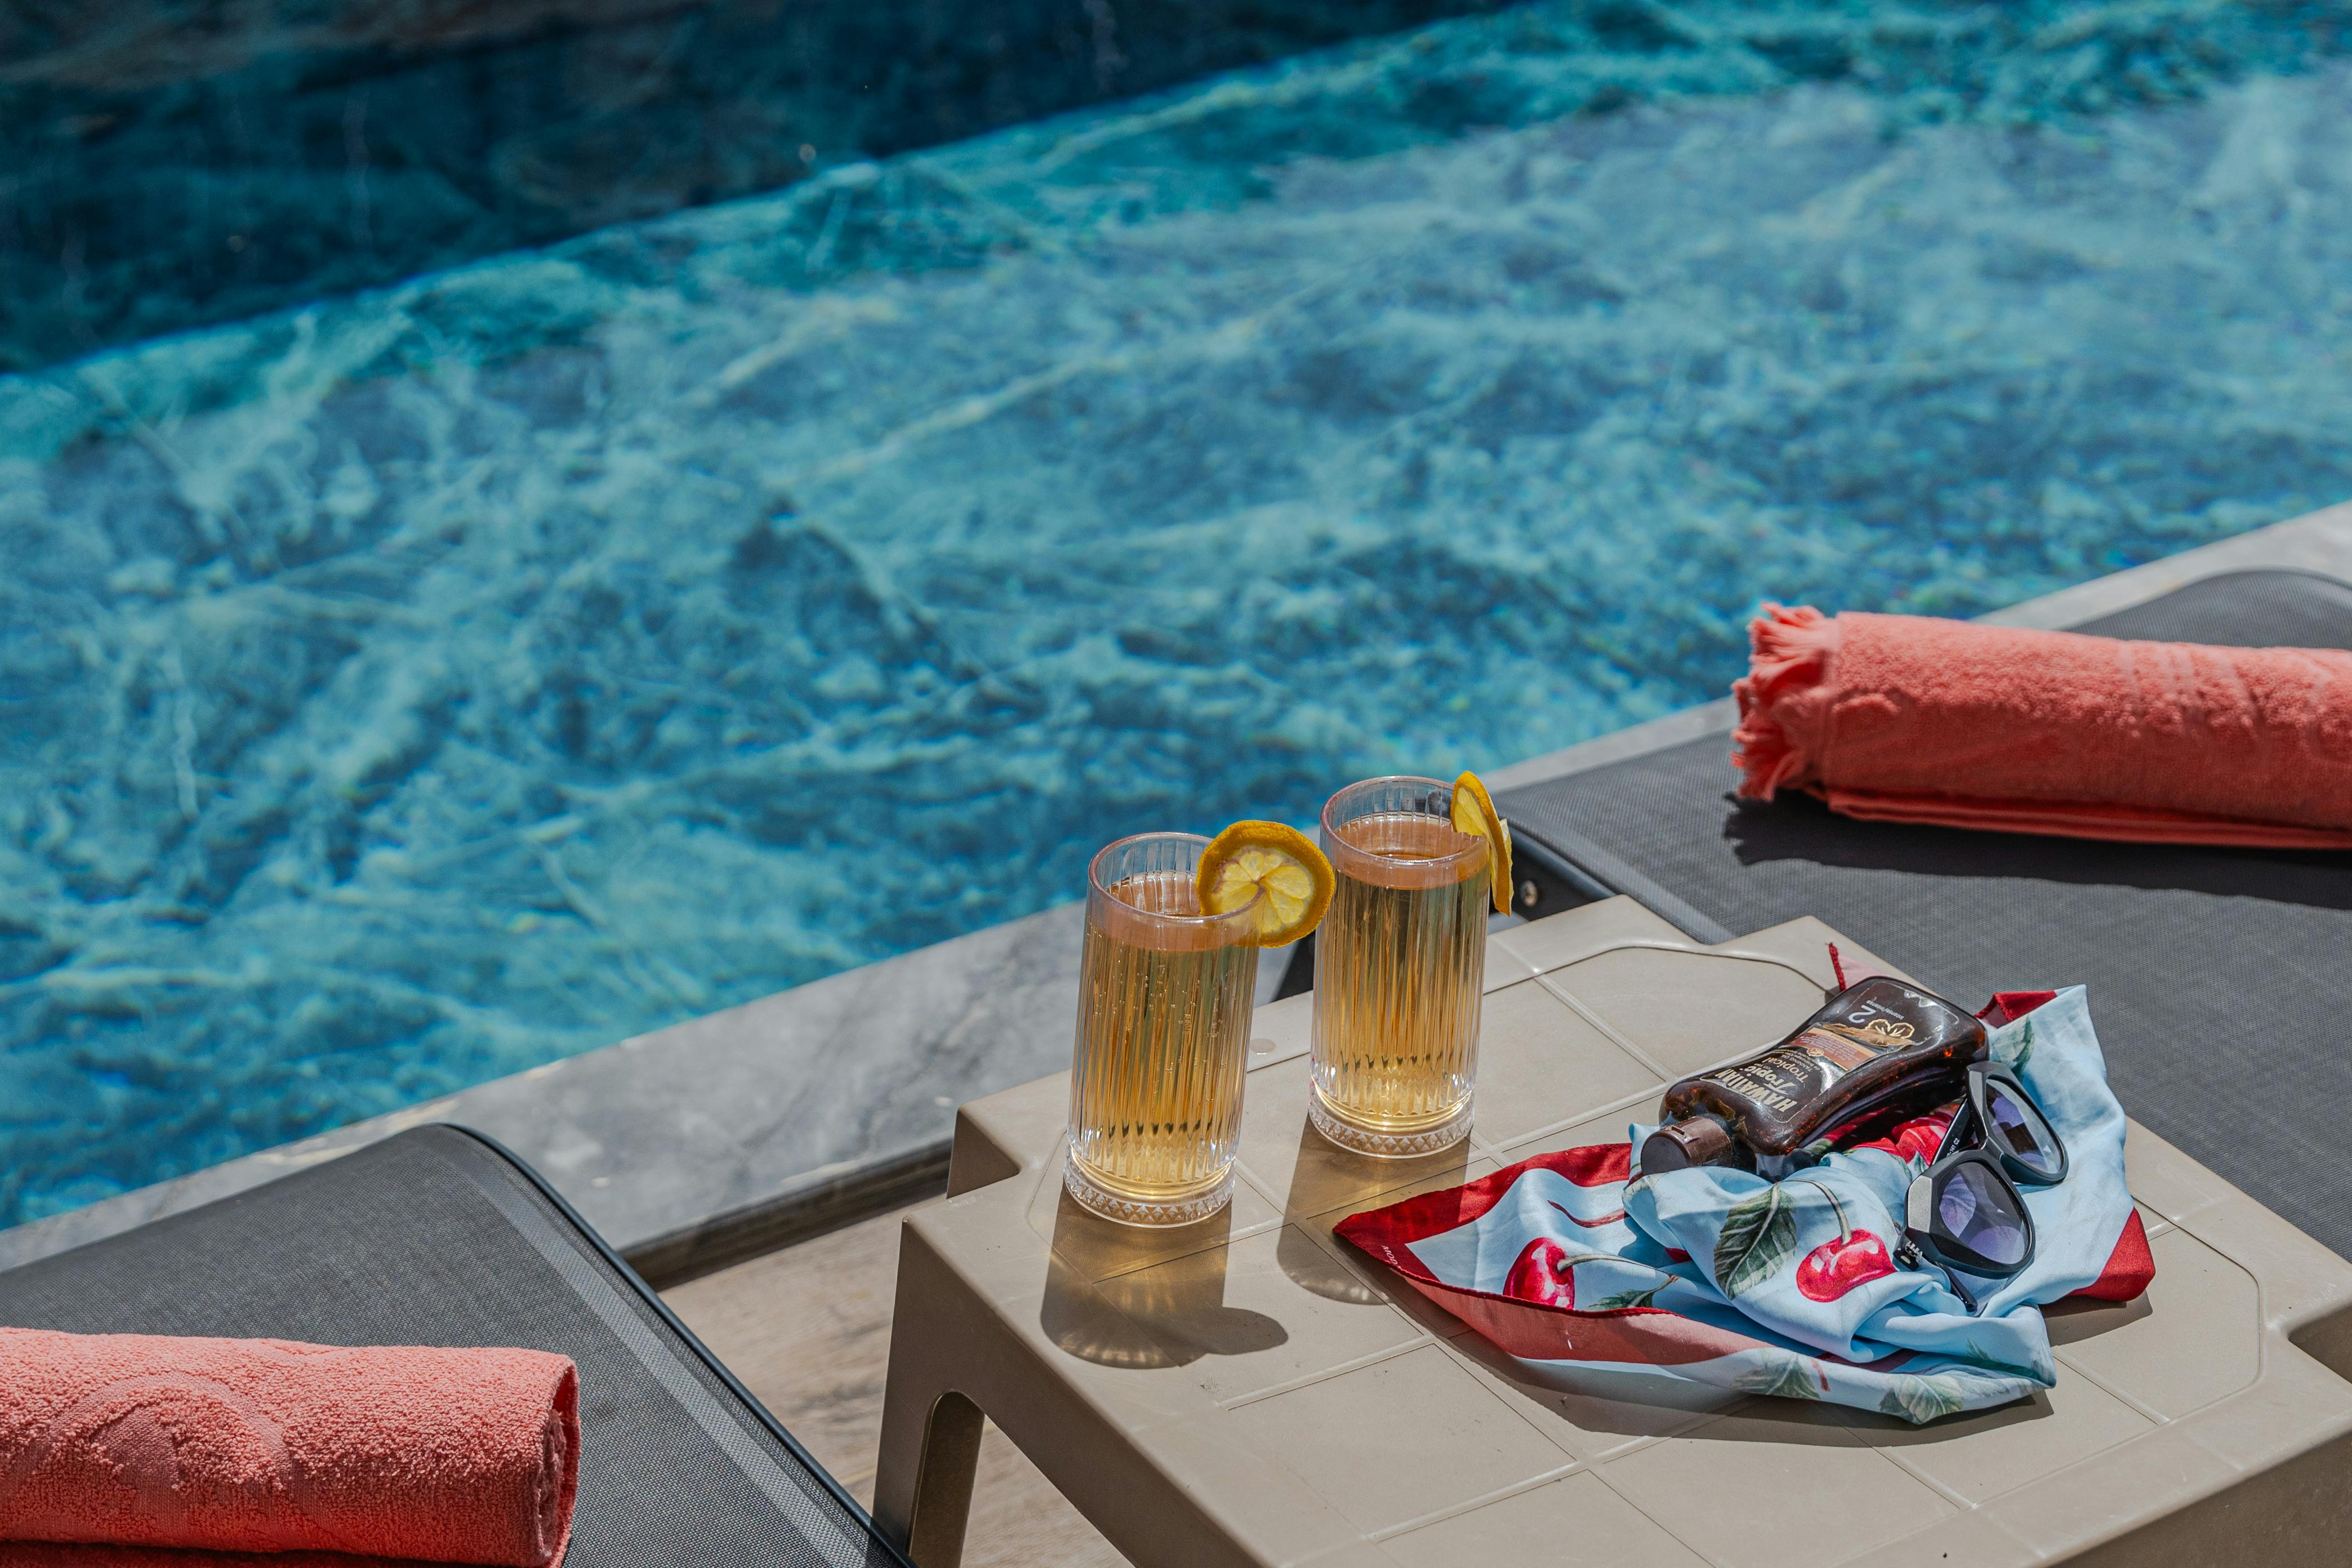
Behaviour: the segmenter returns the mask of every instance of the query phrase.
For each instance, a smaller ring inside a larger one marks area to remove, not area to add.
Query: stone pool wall
[[[5,7],[0,29],[0,371],[37,366],[103,346],[278,309],[621,222],[787,185],[849,160],[883,156],[1498,3],[1493,0],[93,0],[86,5]]]

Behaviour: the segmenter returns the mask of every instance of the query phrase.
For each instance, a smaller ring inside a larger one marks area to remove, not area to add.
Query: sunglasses
[[[2018,1184],[2050,1185],[2064,1181],[2069,1159],[2063,1141],[2010,1068],[1979,1062],[1968,1069],[1968,1090],[1935,1162],[1911,1184],[1906,1194],[1905,1262],[1915,1264],[1922,1256],[1948,1271],[2003,1279],[2022,1271],[2034,1256],[2034,1231]],[[1956,1276],[1952,1287],[1973,1313],[1978,1303]]]

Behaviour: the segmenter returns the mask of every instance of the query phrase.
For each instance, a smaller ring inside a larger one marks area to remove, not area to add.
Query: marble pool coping
[[[1074,902],[465,1090],[1,1232],[0,1269],[57,1253],[233,1194],[425,1122],[453,1121],[488,1134],[533,1163],[638,1270],[657,1286],[677,1282],[944,1188],[955,1107],[1066,1067],[1075,1016],[1082,909]],[[2352,580],[2352,503],[2346,503],[2023,603],[1984,617],[2000,625],[2059,626],[2112,613],[2211,575],[2251,569],[2303,569]],[[1497,791],[1531,784],[1730,727],[1731,704],[1711,702],[1488,773]]]

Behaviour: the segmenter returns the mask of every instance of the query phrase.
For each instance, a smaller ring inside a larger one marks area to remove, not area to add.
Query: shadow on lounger
[[[2352,911],[2352,852],[2233,849],[2204,847],[2114,843],[1858,820],[1835,815],[1813,796],[1785,793],[1771,803],[1737,801],[1727,793],[1723,837],[1744,867],[1774,861],[1801,861],[1835,868],[1963,878],[2016,879],[2150,889],[2172,889]]]

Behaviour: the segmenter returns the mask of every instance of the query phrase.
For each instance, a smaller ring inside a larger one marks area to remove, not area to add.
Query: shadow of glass
[[[1292,1282],[1318,1297],[1351,1305],[1370,1306],[1391,1301],[1394,1298],[1359,1277],[1297,1226],[1286,1226],[1276,1242],[1276,1265]]]
[[[2352,910],[2352,852],[2231,849],[2208,847],[2125,844],[1857,820],[1835,815],[1812,796],[1786,793],[1771,803],[1738,802],[1728,795],[1721,834],[1743,866],[1793,860],[1835,868],[1888,871],[1974,879],[2001,879],[2204,893],[2329,910]]]
[[[1317,1234],[1328,1228],[1323,1220],[1339,1211],[1354,1212],[1403,1197],[1410,1190],[1440,1188],[1463,1183],[1472,1151],[1467,1139],[1446,1151],[1409,1160],[1378,1159],[1331,1144],[1304,1118],[1276,1255],[1279,1268],[1298,1287],[1326,1299],[1355,1305],[1395,1304],[1419,1320],[1423,1311],[1434,1311],[1417,1292],[1375,1284],[1353,1271],[1316,1240]]]
[[[1066,1352],[1100,1365],[1130,1369],[1176,1368],[1212,1355],[1242,1355],[1283,1344],[1288,1336],[1278,1322],[1264,1314],[1223,1305],[1231,1208],[1195,1225],[1156,1231],[1120,1226],[1087,1212],[1064,1193],[1057,1212],[1040,1321],[1047,1338]]]

